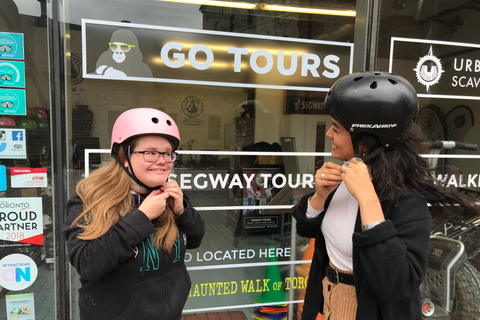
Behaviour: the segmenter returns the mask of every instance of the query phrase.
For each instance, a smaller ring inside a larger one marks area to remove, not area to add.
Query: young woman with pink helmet
[[[68,202],[67,215],[64,231],[70,261],[80,275],[79,304],[81,319],[180,319],[190,288],[191,282],[184,263],[186,249],[198,248],[204,235],[204,223],[198,212],[187,203],[177,182],[168,180],[180,142],[178,127],[170,116],[158,110],[149,108],[138,108],[125,111],[117,119],[112,130],[111,155],[114,160],[109,165],[96,170],[77,185],[76,192]]]

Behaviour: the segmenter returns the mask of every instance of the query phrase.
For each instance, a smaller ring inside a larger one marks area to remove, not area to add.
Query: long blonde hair
[[[77,193],[83,202],[83,212],[73,221],[72,226],[77,225],[83,230],[77,237],[83,240],[93,240],[103,235],[122,218],[127,215],[134,206],[134,198],[130,191],[131,182],[132,180],[123,167],[119,162],[112,159],[109,165],[98,169],[84,179],[79,182],[76,188]],[[178,228],[175,222],[174,215],[168,205],[161,216],[151,221],[155,225],[154,240],[157,247],[164,249],[170,252],[178,235]],[[123,163],[127,160],[124,152],[121,147],[118,153],[119,161]],[[132,141],[131,145],[132,150],[138,138]]]

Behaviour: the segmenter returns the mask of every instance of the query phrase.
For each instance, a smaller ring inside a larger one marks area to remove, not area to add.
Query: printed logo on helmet
[[[429,50],[427,55],[419,59],[415,69],[413,69],[416,73],[416,75],[418,82],[425,86],[428,93],[430,87],[438,83],[441,77],[443,72],[445,72],[442,67],[440,59],[433,55],[432,45]]]
[[[351,128],[378,129],[386,129],[393,128],[397,127],[397,124],[359,124],[353,123],[355,124],[352,124]]]

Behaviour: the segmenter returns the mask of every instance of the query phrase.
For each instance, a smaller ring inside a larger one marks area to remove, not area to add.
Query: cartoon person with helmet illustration
[[[96,170],[78,184],[75,193],[69,200],[64,231],[70,261],[80,276],[81,285],[79,296],[80,319],[154,319],[179,320],[192,285],[184,263],[186,250],[199,247],[204,234],[204,223],[198,212],[188,204],[177,182],[168,180],[177,156],[175,152],[180,144],[180,135],[175,121],[164,112],[149,108],[138,108],[125,111],[115,121],[112,132],[111,145],[111,164]]]
[[[127,29],[119,29],[112,34],[107,51],[103,52],[97,61],[95,74],[104,75],[110,78],[143,77],[152,77],[152,72],[148,65],[143,62],[143,55],[140,50],[138,39],[132,31]]]
[[[425,138],[419,126],[414,123],[418,112],[418,98],[413,86],[404,78],[390,73],[378,72],[359,72],[342,77],[331,88],[325,99],[325,108],[332,118],[332,125],[325,135],[332,141],[332,157],[344,162],[340,165],[329,161],[315,173],[315,193],[304,196],[292,210],[292,214],[297,221],[297,234],[315,239],[315,245],[302,314],[302,320],[316,319],[319,312],[323,314],[322,320],[360,320],[419,320],[423,317],[417,290],[425,276],[430,235],[431,217],[427,204],[454,208],[453,204],[458,204],[463,208],[473,211],[474,203],[454,189],[448,189],[435,181],[426,159],[419,156]]]

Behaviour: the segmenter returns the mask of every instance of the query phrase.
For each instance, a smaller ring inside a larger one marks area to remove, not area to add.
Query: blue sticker
[[[23,131],[12,130],[12,141],[23,141]]]
[[[5,59],[15,59],[24,60],[24,41],[23,34],[17,33],[0,33],[0,58]]]
[[[9,89],[10,90],[0,89],[0,114],[21,115],[26,115],[26,97],[25,90]]]
[[[0,191],[6,191],[7,187],[7,186],[6,167],[4,165],[0,165]]]
[[[16,61],[0,61],[0,86],[4,87],[25,88],[25,63]]]

